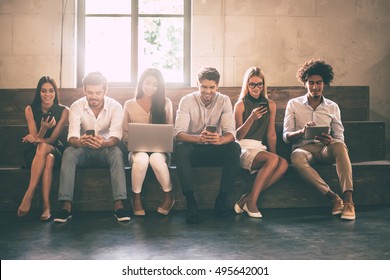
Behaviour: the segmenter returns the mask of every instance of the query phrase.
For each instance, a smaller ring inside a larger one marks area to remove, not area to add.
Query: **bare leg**
[[[20,205],[17,213],[19,217],[25,215],[29,212],[31,205],[32,199],[36,188],[38,184],[44,168],[46,163],[46,156],[54,150],[53,146],[45,143],[40,143],[42,144],[38,144],[35,157],[34,157],[31,168],[31,172],[29,185],[27,190]]]
[[[256,156],[252,165],[254,169],[259,169],[258,173],[254,182],[252,188],[251,192],[244,198],[238,203],[241,209],[246,202],[249,211],[254,213],[258,212],[257,203],[258,198],[261,192],[269,187],[282,177],[286,171],[288,167],[287,161],[284,159],[274,154],[267,152],[259,152]]]
[[[266,189],[273,185],[274,184],[282,178],[286,172],[288,168],[288,161],[281,157],[278,157],[279,159],[278,165],[275,170],[267,184],[265,188]]]
[[[44,220],[50,217],[51,213],[50,212],[50,193],[52,182],[53,168],[55,159],[54,158],[53,154],[48,154],[46,157],[46,163],[43,171],[42,178],[42,191],[43,207],[43,211],[41,217]]]

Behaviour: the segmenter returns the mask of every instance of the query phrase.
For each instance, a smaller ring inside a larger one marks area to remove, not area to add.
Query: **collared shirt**
[[[344,142],[344,128],[341,119],[340,109],[336,103],[323,97],[320,105],[315,110],[309,105],[307,95],[294,98],[288,101],[285,112],[283,134],[283,140],[288,144],[287,136],[288,134],[302,129],[308,121],[312,121],[316,123],[316,125],[323,126],[330,126],[331,130],[330,134],[336,140],[334,141]],[[293,149],[311,143],[319,141],[301,139],[294,143],[293,144]]]
[[[111,137],[115,137],[121,140],[122,138],[122,124],[123,112],[121,104],[110,97],[104,96],[104,104],[102,110],[96,118],[92,110],[89,106],[86,97],[81,98],[73,103],[70,108],[68,140],[72,137],[80,138],[81,135],[85,134],[85,131],[89,129],[94,129],[96,134],[102,136],[106,141]]]
[[[213,125],[217,126],[217,132],[220,134],[230,133],[235,137],[236,133],[235,129],[235,125],[231,102],[229,97],[223,94],[216,92],[210,104],[206,107],[202,101],[200,93],[197,91],[184,96],[181,100],[177,111],[174,132],[175,137],[181,132],[195,135],[199,135],[204,129],[206,125]]]

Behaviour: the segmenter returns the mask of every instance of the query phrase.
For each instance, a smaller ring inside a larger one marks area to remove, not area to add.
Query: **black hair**
[[[166,96],[165,91],[165,84],[164,79],[162,73],[158,69],[154,68],[147,68],[141,75],[138,81],[136,91],[136,99],[140,99],[144,94],[142,90],[142,86],[145,80],[149,76],[154,76],[157,80],[157,89],[156,93],[152,97],[152,102],[151,113],[152,123],[157,124],[162,124],[166,123],[166,119],[165,104],[166,103],[165,96]]]
[[[34,109],[41,109],[41,101],[42,103],[41,96],[41,91],[43,84],[48,83],[49,83],[53,86],[55,93],[55,97],[53,103],[54,104],[58,105],[59,103],[59,97],[58,88],[56,83],[54,79],[49,77],[50,76],[45,76],[41,77],[37,85],[34,98],[31,104],[31,107]]]

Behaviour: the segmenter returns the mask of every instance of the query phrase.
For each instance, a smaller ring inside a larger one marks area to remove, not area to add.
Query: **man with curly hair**
[[[332,67],[319,59],[311,59],[303,64],[297,72],[297,77],[307,90],[305,95],[289,100],[286,109],[284,120],[283,138],[286,143],[292,143],[293,151],[291,155],[291,161],[294,167],[304,180],[317,189],[332,202],[332,214],[335,215],[341,214],[341,219],[350,220],[355,220],[356,216],[352,195],[353,190],[352,169],[347,147],[344,142],[344,128],[341,119],[340,109],[336,103],[324,97],[323,93],[325,86],[329,86],[333,79],[334,75]],[[329,163],[336,162],[336,169],[339,181],[343,199],[338,196],[311,166],[314,162]],[[328,126],[330,131],[314,137],[314,139],[305,139],[305,131],[312,126]]]

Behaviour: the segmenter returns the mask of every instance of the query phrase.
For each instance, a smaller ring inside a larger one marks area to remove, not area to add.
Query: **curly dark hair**
[[[325,85],[329,85],[333,80],[334,76],[333,67],[328,64],[324,61],[320,59],[312,59],[302,64],[297,73],[296,77],[300,83],[305,84],[310,76],[315,75],[319,75],[321,76],[323,80]]]

